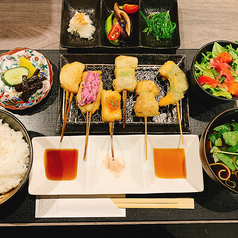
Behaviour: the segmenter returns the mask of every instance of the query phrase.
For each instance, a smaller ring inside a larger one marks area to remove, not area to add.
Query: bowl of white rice
[[[0,205],[4,203],[19,191],[24,185],[28,179],[32,164],[32,145],[31,140],[25,127],[20,120],[11,113],[5,109],[0,109],[0,173]]]

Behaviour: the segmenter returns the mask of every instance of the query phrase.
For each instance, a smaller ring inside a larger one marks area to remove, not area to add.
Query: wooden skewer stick
[[[68,97],[69,93],[67,90],[66,93],[65,104],[64,113],[64,117],[62,129],[60,142],[62,142],[63,138],[66,125],[69,112],[71,104],[73,97],[73,95],[75,94],[71,93],[70,94],[69,104],[68,101]]]
[[[145,148],[146,160],[147,162],[147,117],[144,118],[145,128]]]
[[[91,118],[91,112],[88,112],[87,110],[86,117],[86,135],[85,146],[83,160],[84,162],[86,159],[87,150],[88,142],[90,128]]]
[[[114,125],[114,121],[110,121],[112,122],[109,122],[109,127],[111,139],[111,147],[112,159],[114,162],[114,153],[113,138]]]
[[[126,114],[126,106],[127,92],[126,90],[123,90],[123,128],[125,128]]]
[[[179,123],[180,132],[182,145],[183,143],[184,145],[183,137],[182,128],[180,114],[180,109],[178,101],[176,103],[177,107],[177,111]]]

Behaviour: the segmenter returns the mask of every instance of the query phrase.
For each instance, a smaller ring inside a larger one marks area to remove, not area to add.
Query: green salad
[[[226,123],[218,126],[214,128],[214,130],[211,134],[207,135],[211,142],[212,147],[210,151],[214,160],[214,163],[218,163],[220,162],[224,164],[232,171],[238,170],[238,123],[236,122],[232,122],[230,123]]]
[[[212,51],[208,51],[204,53],[202,53],[201,62],[196,61],[194,66],[195,74],[199,84],[206,90],[213,95],[225,98],[230,99],[238,97],[238,48],[234,49],[231,44],[224,47],[219,44],[220,43],[215,42],[213,46]]]

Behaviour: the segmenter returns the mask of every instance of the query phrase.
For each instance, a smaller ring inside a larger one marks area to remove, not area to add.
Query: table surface
[[[56,134],[56,128],[58,96],[59,54],[67,52],[59,46],[61,12],[62,2],[58,0],[36,0],[38,1],[28,0],[23,1],[15,0],[1,0],[0,5],[1,18],[0,19],[0,53],[18,47],[26,47],[39,50],[50,60],[53,66],[54,78],[52,89],[48,96],[41,102],[37,105],[29,109],[13,112],[23,123],[29,132],[31,138],[42,135],[50,136]],[[225,222],[238,222],[238,194],[232,193],[215,184],[204,172],[204,191],[199,193],[187,194],[164,194],[142,195],[146,197],[192,197],[195,201],[195,210],[163,209],[127,209],[126,218],[73,218],[35,219],[35,197],[28,194],[28,186],[27,183],[18,194],[5,204],[0,206],[0,226],[19,225],[43,225],[82,224],[114,224],[119,223],[123,224],[128,223],[158,223],[162,224],[175,223],[180,223]],[[188,73],[190,68],[192,59],[197,49],[202,45],[212,40],[223,39],[235,41],[233,26],[237,24],[238,18],[233,16],[237,9],[233,6],[237,6],[235,0],[223,1],[202,0],[198,1],[178,0],[179,11],[179,15],[181,46],[177,53],[186,55],[187,67]],[[229,108],[235,107],[236,103],[228,103],[217,106],[204,104],[194,95],[188,91],[191,134],[196,134],[200,136],[208,123],[219,113]]]
[[[58,0],[26,0],[22,1],[18,0],[0,0],[0,12],[1,16],[0,21],[0,50],[12,49],[18,47],[28,47],[32,49],[60,49],[60,35],[61,17],[62,1]],[[181,44],[180,49],[196,49],[209,42],[215,40],[228,40],[233,41],[237,40],[236,28],[234,27],[238,25],[238,19],[237,14],[238,6],[236,0],[198,0],[194,1],[186,0],[178,0],[178,11],[180,32]]]

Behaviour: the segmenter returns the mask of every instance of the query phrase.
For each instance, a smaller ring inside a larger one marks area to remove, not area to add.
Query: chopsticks
[[[111,198],[111,199],[115,205],[119,208],[162,208],[181,209],[194,209],[194,199],[192,198]]]

